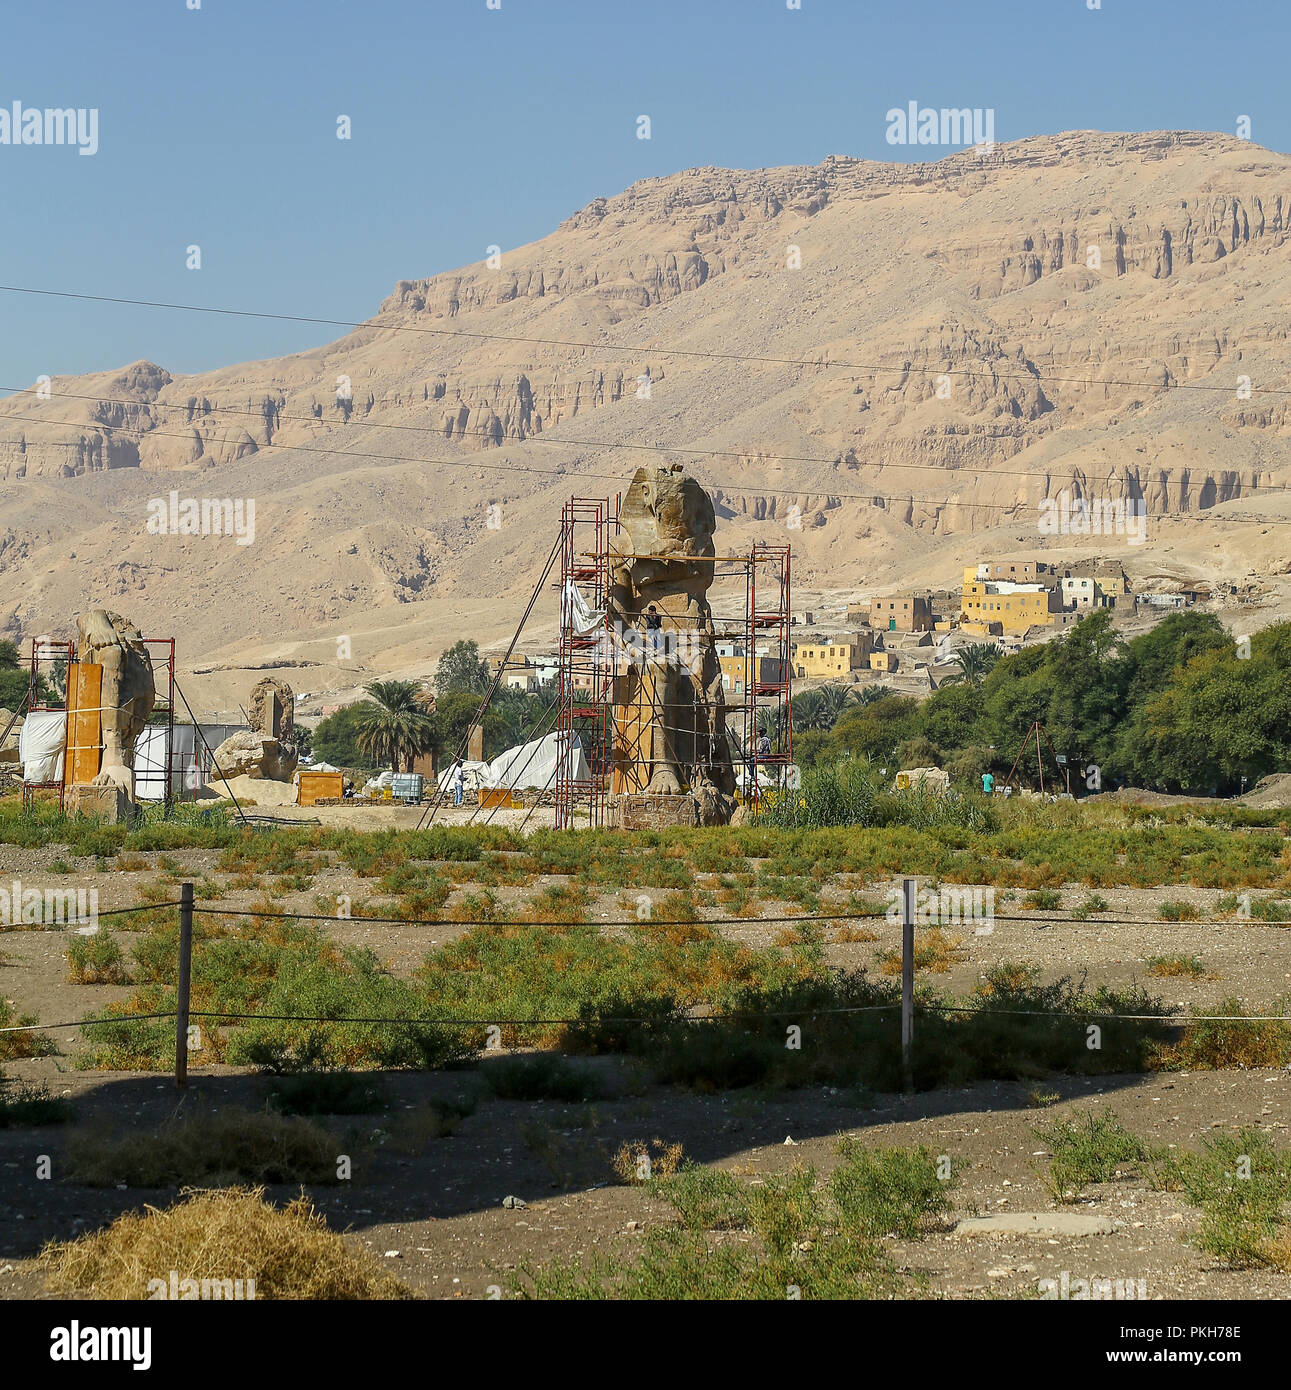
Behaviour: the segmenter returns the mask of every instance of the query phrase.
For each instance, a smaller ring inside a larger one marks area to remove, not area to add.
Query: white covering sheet
[[[57,782],[63,775],[64,748],[66,743],[67,715],[66,710],[38,711],[28,714],[22,729],[19,744],[19,756],[23,766],[23,780],[29,783]]]

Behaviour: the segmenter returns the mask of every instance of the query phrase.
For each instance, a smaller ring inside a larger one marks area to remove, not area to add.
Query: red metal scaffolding
[[[608,601],[610,576],[609,541],[619,522],[608,498],[571,498],[561,511],[560,604],[555,825],[559,828],[573,825],[576,811],[586,809],[590,826],[604,825],[609,768],[607,751],[615,662],[609,631]],[[575,737],[581,745],[591,776],[579,778],[579,763],[573,752]],[[602,615],[599,622],[587,629],[580,624],[585,611]]]
[[[557,761],[555,826],[573,826],[576,811],[586,810],[589,825],[603,826],[610,778],[611,738],[616,732],[613,705],[618,664],[609,611],[610,538],[618,529],[618,508],[608,500],[572,497],[561,511],[560,577],[559,698],[558,721],[562,750],[578,735],[590,767],[591,782],[576,780],[573,759],[566,756]],[[792,670],[790,643],[790,546],[755,544],[747,556],[725,556],[719,563],[742,568],[746,579],[743,620],[724,621],[714,639],[743,647],[732,654],[743,659],[744,681],[735,683],[739,703],[727,707],[727,719],[742,709],[744,730],[726,729],[733,759],[745,772],[744,797],[754,803],[770,788],[759,786],[758,769],[774,770],[774,786],[784,789],[792,763]],[[579,631],[579,617],[589,611],[604,615],[591,631]],[[770,750],[759,751],[758,719],[770,730]]]

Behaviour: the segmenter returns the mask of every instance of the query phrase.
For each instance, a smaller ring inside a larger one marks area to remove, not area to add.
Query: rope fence
[[[647,1016],[584,1015],[576,1017],[344,1016],[190,1010],[192,927],[194,914],[305,921],[351,921],[418,926],[472,926],[509,925],[484,919],[404,919],[375,916],[348,917],[197,906],[192,882],[181,884],[181,899],[106,910],[95,915],[105,917],[180,909],[178,1007],[172,1010],[0,1027],[0,1035],[32,1033],[174,1019],[176,1023],[176,1081],[180,1087],[186,1086],[189,1022],[198,1018],[230,1023],[280,1022],[391,1027],[497,1028],[619,1026],[655,1027],[678,1024],[722,1024],[779,1019],[807,1019],[901,1011],[902,1056],[907,1088],[913,1087],[913,1024],[916,1011],[928,1014],[1050,1018],[1082,1026],[1107,1022],[1150,1023],[1165,1029],[1183,1029],[1195,1023],[1289,1024],[1291,1016],[1154,1013],[1125,1014],[1102,1011],[1016,1009],[952,1004],[914,998],[914,932],[918,917],[916,880],[902,881],[902,1000],[883,1004],[698,1013],[713,1006],[706,1000]],[[653,920],[633,918],[580,923],[561,918],[522,924],[551,927],[581,925],[600,927],[757,924],[886,920],[886,913],[819,912],[750,918]],[[1261,920],[1247,917],[1222,921],[1116,918],[1046,918],[1025,914],[991,918],[1046,926],[1072,924],[1185,926],[1216,926]]]

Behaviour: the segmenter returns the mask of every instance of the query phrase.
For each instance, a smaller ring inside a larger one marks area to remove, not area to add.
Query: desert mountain
[[[234,709],[252,667],[299,663],[298,688],[342,691],[378,674],[427,674],[442,647],[464,634],[487,644],[509,636],[554,539],[560,504],[571,494],[613,496],[642,461],[684,461],[718,499],[721,549],[742,550],[754,539],[793,541],[797,589],[840,596],[903,584],[948,584],[979,555],[1036,552],[1038,501],[1063,493],[1146,500],[1150,540],[1060,538],[1061,553],[1114,553],[1133,574],[1276,575],[1288,567],[1291,401],[1291,158],[1224,135],[1073,133],[960,152],[933,164],[895,165],[833,156],[817,167],[686,171],[592,202],[542,240],[458,271],[398,283],[372,320],[323,348],[182,378],[146,361],[102,375],[64,377],[0,405],[0,633],[67,633],[76,611],[103,604],[131,615],[149,635],[177,635],[190,693],[209,709]],[[254,499],[255,540],[150,531],[150,499]],[[340,637],[349,636],[354,660],[337,663]],[[536,615],[550,633],[554,602]]]

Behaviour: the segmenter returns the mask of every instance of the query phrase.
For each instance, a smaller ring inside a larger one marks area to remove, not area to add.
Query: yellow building
[[[870,669],[885,672],[895,672],[898,668],[898,654],[892,651],[884,650],[870,653],[868,663]]]
[[[792,661],[795,676],[802,678],[831,677],[849,674],[853,671],[866,668],[871,646],[871,638],[859,635],[843,640],[813,644],[799,644],[794,646]]]
[[[720,655],[718,659],[725,691],[742,696],[745,692],[745,679],[751,677],[755,684],[777,683],[781,678],[782,672],[780,659],[764,655],[755,656],[751,661],[742,655]]]
[[[989,624],[1000,623],[1004,632],[1020,632],[1034,625],[1053,625],[1061,608],[1062,597],[1058,588],[1037,584],[994,583],[978,579],[976,569],[966,569],[962,595],[962,613],[965,620]]]

